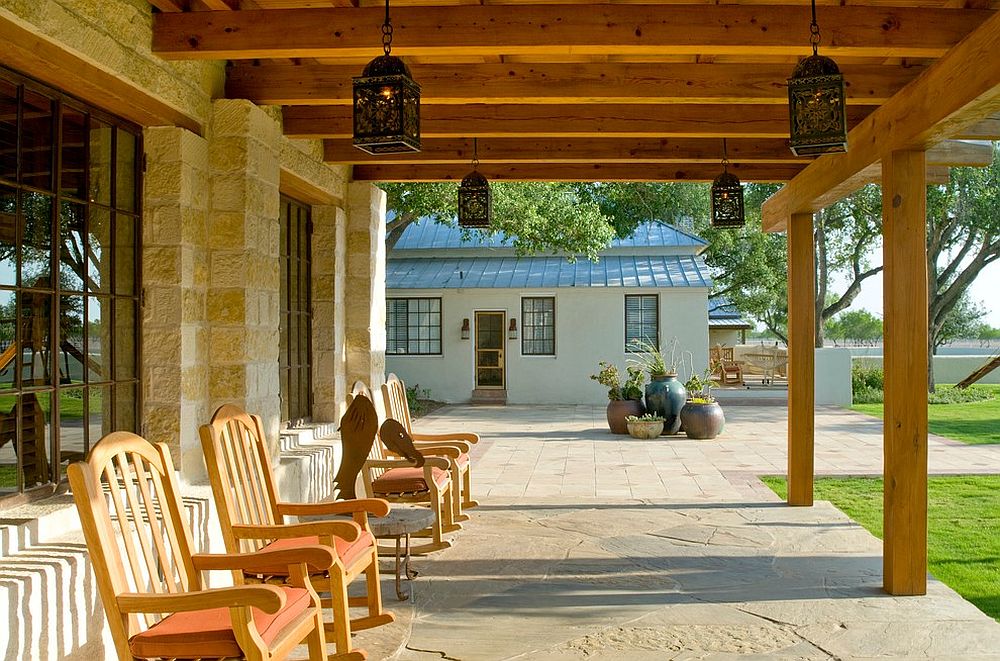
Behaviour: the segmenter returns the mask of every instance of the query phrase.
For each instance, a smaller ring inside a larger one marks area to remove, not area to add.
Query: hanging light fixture
[[[459,226],[469,228],[481,228],[490,226],[492,218],[491,192],[489,183],[485,176],[478,172],[478,140],[474,137],[473,171],[464,177],[460,185],[458,193],[458,218]]]
[[[390,55],[393,30],[389,13],[389,0],[385,1],[385,18],[382,28],[384,54],[370,61],[364,70],[362,76],[353,78],[353,143],[355,147],[374,155],[390,153],[420,152],[420,86],[414,81],[408,68],[401,58]]]
[[[726,140],[723,138],[723,158],[722,162],[724,170],[714,181],[711,188],[711,223],[713,227],[726,228],[744,227],[745,222],[743,189],[739,180],[736,176],[728,172],[728,164]]]
[[[788,82],[788,90],[790,121],[790,147],[795,156],[808,156],[847,151],[847,128],[844,79],[834,60],[817,54],[820,38],[820,32],[816,17],[816,2],[812,0],[811,42],[813,54],[799,62]]]

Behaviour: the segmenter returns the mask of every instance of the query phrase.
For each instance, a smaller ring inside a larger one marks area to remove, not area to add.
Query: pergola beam
[[[786,82],[793,68],[787,64],[593,63],[565,64],[510,64],[410,65],[414,79],[421,84],[421,104],[522,103],[578,103],[788,104]],[[349,105],[352,100],[352,77],[360,75],[363,66],[352,65],[295,64],[280,62],[257,64],[239,63],[231,68],[227,77],[227,97],[246,98],[262,104],[291,105]],[[918,66],[844,64],[842,68],[847,85],[849,104],[874,105],[883,103],[924,69]]]
[[[836,201],[843,189],[843,183],[895,150],[923,150],[1000,111],[1000,38],[1000,12],[988,19],[970,35],[882,106],[849,132],[849,152],[821,157],[764,203],[762,212],[764,230],[781,231],[792,214],[814,212]]]
[[[681,137],[788,138],[788,109],[779,106],[679,105],[636,105],[632,104],[564,105],[471,104],[467,105],[429,105],[421,109],[421,133],[423,138],[576,137],[619,137],[642,138]],[[300,138],[350,138],[353,130],[351,108],[344,106],[291,106],[284,109],[284,131],[287,136]],[[874,106],[850,106],[848,110],[848,122],[854,125],[874,110]]]
[[[394,54],[454,56],[512,54],[556,55],[561,54],[672,54],[803,55],[809,48],[802,27],[811,21],[808,6],[698,5],[567,5],[520,5],[515,8],[495,5],[398,7],[393,10]],[[153,52],[166,59],[242,59],[296,57],[371,57],[379,52],[379,31],[384,13],[380,7],[166,13],[154,17]],[[870,57],[938,57],[993,14],[987,10],[853,6],[823,6],[820,11],[825,54]]]
[[[663,181],[710,182],[722,172],[721,165],[717,164],[482,164],[477,169],[491,181]],[[353,181],[417,182],[458,181],[471,171],[471,165],[356,165],[353,169]],[[743,182],[782,182],[790,179],[802,169],[800,164],[741,164],[737,163],[728,166]]]

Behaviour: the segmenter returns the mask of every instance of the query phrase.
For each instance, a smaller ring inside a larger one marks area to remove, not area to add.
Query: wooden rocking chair
[[[471,475],[470,444],[479,443],[479,436],[471,432],[452,432],[441,434],[428,434],[414,431],[407,398],[405,384],[394,374],[389,374],[381,389],[387,417],[399,421],[412,439],[417,450],[426,455],[440,455],[449,456],[452,482],[455,487],[452,491],[452,500],[455,521],[465,521],[471,518],[462,511],[479,505],[471,496]],[[455,450],[459,451],[457,456],[453,456]]]
[[[315,545],[256,554],[195,554],[168,449],[127,432],[116,432],[102,438],[91,450],[88,460],[70,465],[67,472],[119,660],[147,659],[236,658],[261,661],[283,659],[301,642],[308,642],[311,660],[325,659],[325,642],[320,601],[309,581],[307,567],[328,568],[337,561],[333,548]],[[291,578],[287,586],[262,585],[204,589],[200,573],[207,570],[256,571],[269,566],[282,566]]]
[[[742,386],[744,382],[743,371],[741,365],[735,361],[733,347],[716,346],[711,348],[710,353],[710,360],[713,372],[719,379],[720,385],[727,386]]]
[[[337,561],[329,568],[315,568],[322,577],[313,576],[313,581],[322,580],[331,596],[322,598],[322,605],[333,610],[333,622],[325,624],[327,633],[332,635],[338,653],[330,659],[365,659],[366,652],[351,649],[351,632],[391,623],[395,615],[383,610],[380,587],[377,547],[368,525],[367,514],[385,516],[389,511],[389,503],[380,499],[364,499],[317,503],[279,503],[261,419],[233,405],[224,405],[217,410],[210,423],[199,428],[209,475],[227,550],[231,552],[282,549],[320,543],[335,548]],[[271,582],[288,578],[282,566],[273,565],[247,574],[249,580]],[[367,596],[348,599],[347,585],[363,572],[366,578]],[[329,516],[330,520],[285,525],[284,516],[318,516]],[[367,606],[369,615],[351,620],[348,606]],[[335,519],[335,515],[351,515],[353,520]]]
[[[430,536],[431,542],[416,545],[411,548],[412,553],[425,553],[448,548],[453,544],[444,538],[444,534],[459,530],[461,526],[455,522],[451,489],[455,488],[450,476],[451,462],[446,456],[425,456],[423,466],[417,466],[415,462],[401,457],[390,457],[380,438],[373,443],[369,456],[361,471],[367,495],[385,498],[393,502],[416,503],[427,503],[435,514],[434,524],[425,534]],[[350,401],[357,397],[364,397],[373,402],[370,390],[360,381],[355,383],[350,396]],[[379,419],[380,429],[384,420]]]

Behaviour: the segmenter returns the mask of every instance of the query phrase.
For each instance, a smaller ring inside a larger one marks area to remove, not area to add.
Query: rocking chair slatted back
[[[174,471],[167,447],[161,444],[153,446],[137,435],[126,432],[114,432],[96,444],[87,462],[73,463],[68,470],[69,481],[80,512],[82,527],[88,546],[92,551],[98,586],[117,645],[159,621],[167,614],[145,614],[142,620],[135,614],[124,615],[116,606],[117,595],[124,593],[183,593],[199,586],[200,580],[191,560],[192,542],[179,496],[168,476]]]
[[[214,493],[222,494],[223,498],[216,498],[220,510],[219,514],[227,549],[238,549],[242,552],[254,552],[266,545],[269,540],[237,539],[233,532],[233,525],[268,526],[283,522],[282,518],[276,510],[277,496],[268,456],[265,437],[261,419],[233,405],[223,405],[215,414],[210,423],[199,428]]]
[[[387,417],[397,420],[407,432],[412,434],[412,422],[405,387],[402,381],[394,374],[389,374],[385,383],[382,388],[383,397],[385,404]]]

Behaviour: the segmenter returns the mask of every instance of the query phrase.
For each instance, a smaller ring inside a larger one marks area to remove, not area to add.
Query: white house
[[[709,313],[709,344],[713,347],[718,345],[732,347],[746,343],[746,331],[752,329],[753,325],[746,320],[735,306],[725,296],[716,296],[709,299],[708,303]]]
[[[573,263],[562,256],[517,256],[504,234],[463,239],[463,231],[424,219],[407,227],[387,257],[387,371],[396,373],[408,384],[430,389],[433,398],[445,401],[507,401],[513,403],[596,403],[605,400],[605,390],[589,378],[603,359],[625,368],[628,342],[637,337],[655,338],[667,351],[676,336],[681,350],[690,351],[698,372],[707,367],[709,342],[708,296],[712,282],[702,254],[708,244],[702,239],[665,223],[651,222],[640,226],[631,238],[613,241],[596,262],[582,258]]]

